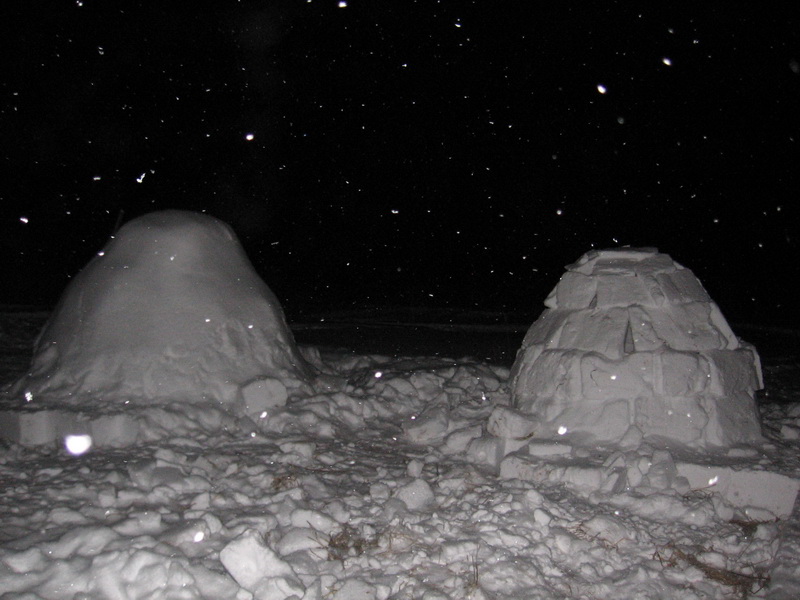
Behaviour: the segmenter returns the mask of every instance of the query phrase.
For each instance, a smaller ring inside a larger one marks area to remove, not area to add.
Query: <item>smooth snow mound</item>
[[[311,376],[311,369],[298,352],[277,298],[257,275],[231,228],[216,218],[195,212],[170,210],[151,213],[128,222],[70,283],[36,342],[31,370],[11,387],[11,394],[25,397],[31,404],[64,399],[78,407],[85,402],[159,404],[171,401],[196,403],[211,400],[225,404],[246,401],[241,389],[263,380],[269,389],[298,387]]]
[[[535,436],[554,439],[567,434],[569,439],[637,446],[645,438],[659,438],[693,447],[722,447],[759,441],[762,435],[753,392],[763,387],[759,357],[754,348],[737,339],[717,306],[693,273],[654,248],[590,251],[568,269],[544,304],[548,307],[527,333],[512,371],[512,391],[514,406],[541,422]]]

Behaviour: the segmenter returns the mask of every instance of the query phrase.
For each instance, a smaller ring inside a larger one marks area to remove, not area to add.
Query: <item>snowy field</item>
[[[509,402],[506,377],[528,324],[485,323],[429,324],[422,313],[406,325],[345,317],[297,323],[292,328],[305,359],[339,383],[328,391],[294,396],[254,426],[210,412],[140,408],[138,416],[147,441],[124,447],[97,447],[75,456],[58,444],[33,449],[7,443],[0,448],[0,598],[33,599],[418,599],[651,599],[800,598],[800,514],[784,501],[800,476],[800,343],[793,332],[734,327],[739,335],[758,346],[767,382],[759,400],[767,444],[755,450],[700,457],[643,444],[634,450],[584,449],[555,444],[530,444],[520,422],[502,418]],[[0,317],[0,377],[8,383],[26,371],[32,342],[47,314],[7,309]],[[698,463],[732,482],[727,491],[714,482],[687,485]],[[747,472],[787,477],[741,481],[731,474],[746,466]]]

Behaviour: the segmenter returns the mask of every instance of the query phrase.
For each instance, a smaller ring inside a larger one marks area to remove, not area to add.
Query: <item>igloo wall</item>
[[[254,270],[231,228],[214,217],[194,212],[170,210],[151,213],[127,223],[70,283],[36,342],[31,370],[11,387],[11,394],[26,397],[31,407],[66,401],[76,406],[89,402],[122,406],[128,404],[159,404],[176,401],[194,403],[210,401],[222,404],[244,403],[254,381],[269,394],[286,397],[287,390],[302,386],[312,373],[298,352],[278,300]]]
[[[512,401],[519,410],[534,415],[541,424],[536,437],[558,437],[563,434],[574,440],[595,443],[636,444],[645,437],[693,447],[724,447],[761,440],[760,424],[753,393],[763,387],[759,358],[754,348],[737,339],[719,309],[692,272],[652,248],[623,248],[589,252],[569,267],[545,302],[546,310],[528,331],[511,372]]]

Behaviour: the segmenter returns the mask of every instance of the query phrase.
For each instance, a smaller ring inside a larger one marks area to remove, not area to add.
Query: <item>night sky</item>
[[[0,42],[5,65],[0,69],[2,302],[52,304],[73,275],[104,245],[119,223],[159,208],[202,210],[231,223],[260,274],[295,318],[324,310],[396,305],[481,309],[537,316],[565,266],[593,247],[655,246],[694,271],[732,322],[797,325],[798,233],[800,102],[800,12],[787,5],[713,2],[679,3],[387,0],[266,0],[201,2],[124,0],[12,1],[2,3]]]

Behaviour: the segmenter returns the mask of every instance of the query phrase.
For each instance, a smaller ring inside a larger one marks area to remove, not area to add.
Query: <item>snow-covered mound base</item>
[[[60,410],[56,416],[38,417],[30,413],[17,419],[18,427],[35,435],[31,419],[44,431],[48,417],[67,429],[80,428],[81,413],[117,415],[133,405],[201,404],[232,409],[234,413],[258,414],[302,387],[311,379],[312,372],[297,350],[278,300],[255,272],[230,227],[215,218],[198,213],[172,210],[149,214],[127,223],[71,282],[38,339],[30,371],[11,386],[8,394],[29,410]]]
[[[555,438],[565,434],[576,443],[612,442],[636,447],[644,439],[658,439],[694,447],[726,447],[760,441],[761,434],[754,393],[763,387],[760,362],[754,348],[737,339],[717,307],[692,272],[653,249],[621,249],[589,252],[568,269],[544,304],[548,307],[528,331],[512,371],[512,393],[515,406],[539,420],[536,437]]]
[[[233,435],[254,434],[262,421],[282,410],[290,399],[315,394],[315,390],[328,391],[342,387],[346,381],[334,375],[317,372],[308,385],[286,386],[286,379],[259,377],[240,387],[240,399],[231,404],[208,400],[197,402],[123,402],[120,406],[90,396],[77,406],[69,398],[65,401],[53,398],[46,402],[31,402],[20,405],[0,405],[0,439],[26,446],[54,445],[62,446],[70,440],[81,438],[91,440],[92,446],[119,448],[181,436],[205,436],[223,432]],[[306,369],[314,370],[312,364],[327,369],[314,348],[304,348]]]
[[[764,418],[769,441],[756,448],[703,454],[641,446],[627,449],[576,446],[530,438],[535,422],[512,407],[505,385],[509,370],[474,361],[433,358],[398,359],[324,352],[310,357],[345,382],[340,390],[293,396],[247,428],[202,428],[190,413],[143,421],[154,441],[119,449],[97,447],[77,456],[51,447],[0,447],[0,596],[25,599],[102,598],[106,599],[413,600],[535,600],[601,598],[661,599],[796,598],[800,589],[800,515],[792,509],[800,472],[796,441],[774,434],[800,425],[799,404],[774,405]],[[142,411],[164,411],[161,406],[142,406]]]

